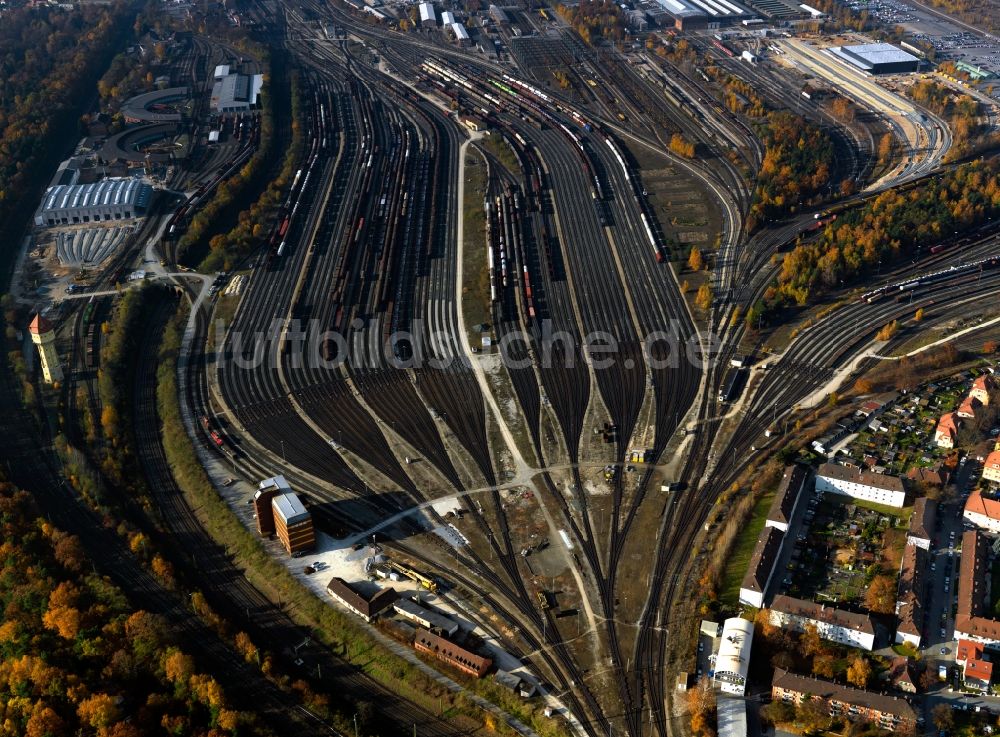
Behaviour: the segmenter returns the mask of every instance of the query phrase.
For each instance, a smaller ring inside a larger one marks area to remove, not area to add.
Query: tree
[[[924,319],[924,309],[921,307],[916,310],[914,317],[914,321],[918,323]]]
[[[882,327],[876,335],[876,340],[883,341],[891,340],[898,330],[898,320],[894,320]]]
[[[828,710],[828,707],[822,699],[811,697],[807,694],[797,708],[797,719],[803,728],[805,732],[817,732],[825,729],[830,725],[831,721]]]
[[[865,605],[871,612],[881,614],[891,614],[895,612],[896,586],[892,577],[884,575],[876,575],[865,592]]]
[[[808,656],[813,656],[824,652],[826,648],[819,634],[818,629],[813,623],[807,623],[804,627],[799,639],[801,651]]]
[[[866,659],[860,655],[856,655],[849,665],[846,675],[848,682],[859,688],[866,688],[869,681],[872,675],[872,667]]]
[[[77,713],[81,721],[95,728],[109,727],[119,720],[119,711],[113,698],[109,694],[98,693],[81,702],[77,709]]]
[[[695,305],[701,309],[706,310],[711,307],[713,300],[712,288],[706,283],[700,286],[695,298]]]
[[[25,732],[26,737],[58,737],[66,733],[64,722],[55,711],[43,702],[39,701],[35,703],[26,725]]]
[[[704,266],[704,260],[700,250],[697,246],[692,246],[689,255],[688,262],[688,266],[693,272],[701,271]]]
[[[836,673],[836,659],[834,655],[826,653],[815,655],[812,665],[812,671],[814,675],[818,677],[832,679]]]
[[[765,705],[761,710],[761,715],[769,722],[773,724],[786,724],[794,721],[796,717],[796,710],[795,705],[781,700],[777,700]]]
[[[859,394],[867,394],[872,392],[874,387],[871,380],[863,377],[857,379],[854,386],[855,391]]]
[[[686,294],[689,291],[690,287],[688,280],[684,280],[681,284],[680,286],[680,290],[682,294]]]
[[[827,403],[829,408],[835,408],[839,404],[840,400],[840,395],[836,392],[830,392]]]
[[[997,341],[994,341],[986,341],[983,346],[983,353],[990,355],[997,353],[998,345]]]
[[[954,728],[954,716],[953,711],[948,704],[942,703],[936,705],[932,711],[932,719],[933,723],[937,729],[949,732]]]
[[[677,132],[672,135],[669,144],[669,149],[674,153],[684,158],[693,158],[695,155],[695,145],[687,140],[681,133]]]
[[[895,144],[893,135],[887,131],[881,138],[879,142],[877,156],[880,164],[885,165],[889,163],[893,155]]]
[[[700,737],[708,737],[714,733],[712,728],[716,706],[716,699],[714,690],[709,680],[704,678],[696,686],[687,692],[687,703],[690,720],[691,731]]]

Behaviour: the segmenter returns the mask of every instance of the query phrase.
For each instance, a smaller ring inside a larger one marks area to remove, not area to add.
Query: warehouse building
[[[437,24],[436,12],[432,3],[428,2],[421,2],[418,7],[419,8],[420,24],[425,27],[435,27]]]
[[[459,45],[464,47],[469,45],[471,41],[468,33],[463,24],[455,22],[457,23],[452,23],[450,27],[457,43]]]
[[[272,500],[272,507],[274,514],[274,525],[276,534],[288,553],[292,555],[311,550],[315,547],[315,535],[312,517],[294,492],[289,491],[274,496]]]
[[[674,21],[674,25],[677,30],[686,30],[706,28],[712,29],[727,25],[733,25],[739,20],[751,17],[754,13],[741,5],[731,0],[657,0],[657,2]]]
[[[860,70],[873,75],[888,74],[908,73],[917,71],[920,62],[918,58],[888,43],[874,43],[830,48],[832,53]]]
[[[221,113],[228,112],[244,112],[257,108],[260,93],[263,86],[263,76],[259,74],[253,75],[246,75],[233,73],[219,79],[214,83],[211,96],[211,106],[213,111]]]
[[[35,216],[35,225],[40,226],[50,226],[130,219],[143,216],[147,212],[152,196],[152,187],[136,179],[112,178],[88,184],[58,185],[48,189]]]

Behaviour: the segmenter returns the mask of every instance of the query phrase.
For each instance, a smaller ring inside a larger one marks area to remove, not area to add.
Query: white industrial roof
[[[463,24],[459,23],[452,23],[451,26],[453,32],[458,40],[469,40],[469,35]]]
[[[101,206],[129,204],[147,205],[152,190],[148,185],[132,178],[110,178],[95,183],[66,185],[57,185],[49,188],[42,207],[42,211],[58,209],[77,208],[89,208]]]
[[[451,11],[443,11],[441,17],[441,21],[443,25],[451,25],[455,23],[456,19],[454,13]]]
[[[272,506],[276,513],[284,520],[286,525],[291,525],[304,521],[309,518],[309,514],[302,503],[294,492],[289,491],[275,496],[272,501]]]
[[[848,52],[862,59],[872,65],[879,64],[906,62],[920,62],[916,57],[888,43],[873,43],[841,47]]]
[[[657,0],[658,3],[666,10],[675,16],[686,17],[696,15],[703,15],[705,11],[690,6],[679,0]]]
[[[736,617],[725,620],[715,667],[716,676],[723,672],[735,673],[746,680],[749,665],[750,653],[753,636],[753,624],[748,620]]]
[[[214,72],[214,78],[218,79],[229,75],[230,71],[230,65],[216,65]]]
[[[421,21],[436,20],[436,14],[432,3],[428,2],[423,2],[419,4],[419,9]]]

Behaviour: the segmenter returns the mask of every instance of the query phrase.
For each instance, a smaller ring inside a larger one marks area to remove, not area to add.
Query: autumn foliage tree
[[[693,271],[701,271],[704,267],[704,260],[700,250],[697,246],[692,246],[689,255],[688,262],[688,267]]]
[[[865,605],[870,612],[881,614],[891,614],[895,612],[896,586],[894,579],[890,576],[881,574],[875,576],[869,585],[865,593]]]
[[[7,720],[0,733],[30,737],[149,737],[174,733],[202,737],[257,736],[263,734],[246,715],[232,709],[219,682],[197,668],[193,659],[173,645],[171,628],[160,616],[130,609],[121,591],[87,566],[82,573],[79,541],[42,521],[31,497],[0,481],[0,629],[0,709]]]
[[[714,737],[716,702],[715,693],[710,681],[706,679],[701,679],[698,684],[687,692],[687,704],[691,730],[696,737]]]
[[[856,655],[849,664],[846,675],[848,682],[859,688],[866,688],[872,676],[873,670],[871,665],[866,658],[860,655]]]
[[[800,244],[784,256],[775,286],[770,295],[770,303],[806,304],[813,294],[874,272],[877,266],[913,256],[921,248],[984,223],[1000,214],[1000,162],[985,160],[964,164],[925,181],[921,186],[904,192],[892,190],[881,193],[861,206],[847,211],[825,227],[818,240]]]

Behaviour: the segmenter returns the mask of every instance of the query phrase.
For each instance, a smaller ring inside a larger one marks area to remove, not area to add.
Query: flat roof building
[[[918,58],[888,43],[872,43],[848,46],[836,47],[830,50],[840,58],[846,61],[862,71],[872,74],[890,74],[916,72],[921,62]]]
[[[715,662],[714,681],[724,693],[743,696],[745,692],[754,628],[753,623],[746,619],[736,617],[725,620],[718,654]]]
[[[48,188],[34,219],[37,226],[49,226],[129,219],[144,216],[149,206],[153,191],[151,186],[137,179],[125,178],[113,178],[87,184],[59,185]]]
[[[315,546],[315,533],[311,516],[294,492],[287,491],[273,496],[272,504],[275,532],[288,553],[293,555],[305,551],[312,550]]]

